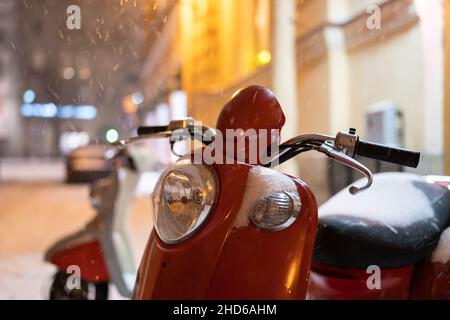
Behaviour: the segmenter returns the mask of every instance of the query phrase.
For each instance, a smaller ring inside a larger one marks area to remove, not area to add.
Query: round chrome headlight
[[[166,243],[171,244],[177,243],[186,239],[194,234],[206,220],[215,202],[218,186],[216,174],[211,167],[204,165],[195,165],[191,163],[190,159],[182,159],[175,164],[164,173],[160,178],[155,188],[153,195],[154,223],[156,231],[161,240]]]

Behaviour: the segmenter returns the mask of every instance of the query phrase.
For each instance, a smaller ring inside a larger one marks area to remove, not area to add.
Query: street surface
[[[55,270],[51,264],[43,262],[43,255],[46,249],[56,241],[62,237],[80,229],[93,217],[94,212],[89,203],[89,187],[85,185],[68,185],[58,182],[35,182],[31,183],[17,182],[0,182],[0,299],[47,299],[52,276]],[[138,197],[133,205],[130,226],[130,234],[135,256],[138,263],[151,228],[151,203],[148,195]],[[110,299],[122,299],[115,289],[111,286]]]

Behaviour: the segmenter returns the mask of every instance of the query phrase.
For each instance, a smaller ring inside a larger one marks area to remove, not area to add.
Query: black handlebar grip
[[[358,141],[355,152],[356,154],[361,156],[378,160],[397,164],[410,167],[417,168],[420,158],[420,153],[415,151],[398,148],[394,148],[374,143],[362,141]]]
[[[138,136],[140,136],[154,134],[166,131],[168,130],[168,126],[150,126],[148,127],[139,127],[137,131]]]

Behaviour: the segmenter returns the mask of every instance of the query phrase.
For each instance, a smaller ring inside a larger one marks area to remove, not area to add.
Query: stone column
[[[276,95],[281,104],[286,117],[286,124],[283,129],[283,141],[294,136],[299,134],[298,124],[297,87],[297,82],[296,75],[297,71],[296,62],[296,25],[295,21],[296,7],[296,0],[274,0],[274,34],[273,49],[274,53],[273,62],[273,88]],[[282,166],[282,171],[298,177],[299,171],[298,166],[296,161],[289,161]]]
[[[422,0],[416,0],[415,3],[418,14],[421,20],[421,26],[424,68],[424,80],[425,85],[424,89],[423,114],[423,158],[422,165],[425,165],[426,170],[435,173],[441,173],[443,170],[442,166],[443,144],[443,128],[444,124],[443,120],[444,91],[443,93],[444,74],[443,70],[444,64],[444,54],[442,46],[444,24],[442,3]]]
[[[450,0],[445,0],[445,29],[444,33],[445,41],[445,84],[444,121],[444,135],[445,159],[445,174],[450,176]]]
[[[348,59],[346,48],[344,29],[337,27],[327,27],[324,31],[328,54],[328,74],[329,96],[329,130],[331,135],[335,135],[337,132],[346,130],[349,127],[351,118],[350,107],[350,93]]]

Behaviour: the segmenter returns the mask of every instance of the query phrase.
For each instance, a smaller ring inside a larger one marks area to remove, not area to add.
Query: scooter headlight
[[[195,165],[191,163],[190,159],[181,159],[161,176],[155,188],[153,195],[154,223],[157,234],[163,242],[170,244],[178,243],[188,238],[194,234],[206,220],[215,202],[218,186],[216,174],[211,167],[204,165]]]
[[[262,229],[272,231],[277,231],[288,227],[296,220],[301,208],[301,202],[299,197],[296,193],[284,192],[273,192],[261,199],[256,205],[251,213],[250,218],[253,224]]]

